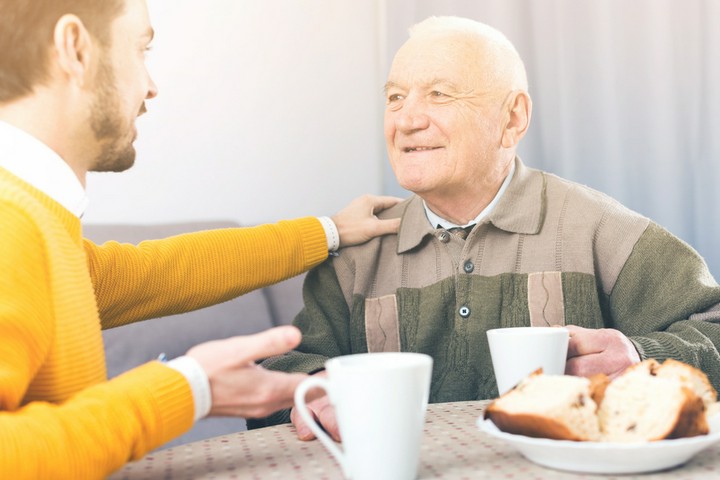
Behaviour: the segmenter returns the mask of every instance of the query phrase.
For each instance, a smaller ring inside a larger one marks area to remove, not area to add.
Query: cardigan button
[[[468,306],[462,306],[459,310],[459,315],[464,318],[468,318],[471,312]]]
[[[465,262],[463,267],[465,272],[468,273],[469,273],[473,272],[474,268],[474,264],[470,261],[469,260]]]
[[[450,238],[450,233],[446,231],[441,231],[438,235],[439,240],[443,243],[445,243],[449,242]]]

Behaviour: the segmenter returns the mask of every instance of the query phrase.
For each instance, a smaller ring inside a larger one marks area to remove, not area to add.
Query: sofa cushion
[[[108,369],[108,376],[113,377],[120,373],[157,358],[160,353],[165,353],[168,359],[185,354],[189,348],[205,341],[255,333],[273,327],[267,303],[260,291],[250,293],[225,303],[178,315],[144,321],[103,331]]]
[[[303,306],[302,290],[303,284],[306,274],[304,273],[265,288],[262,290],[266,298],[273,323],[277,326],[291,324],[295,317],[300,311]]]

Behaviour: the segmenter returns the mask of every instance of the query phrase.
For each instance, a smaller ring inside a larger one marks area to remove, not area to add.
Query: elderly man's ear
[[[501,142],[502,148],[514,148],[525,134],[530,122],[532,107],[532,103],[530,97],[526,92],[520,90],[512,93],[508,103],[507,122],[504,128]]]

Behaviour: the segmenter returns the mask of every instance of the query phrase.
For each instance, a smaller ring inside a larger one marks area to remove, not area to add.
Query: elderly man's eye
[[[396,102],[402,100],[403,98],[403,96],[399,94],[390,94],[387,99],[388,103],[392,102]]]
[[[447,95],[443,94],[445,93],[435,90],[431,92],[431,96],[436,97],[443,97]]]

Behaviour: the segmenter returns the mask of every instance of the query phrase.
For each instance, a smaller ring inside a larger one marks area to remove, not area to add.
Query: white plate
[[[688,438],[642,443],[578,442],[534,438],[501,432],[491,420],[485,420],[481,417],[477,420],[478,427],[486,433],[507,443],[516,449],[528,459],[540,465],[560,470],[590,473],[613,474],[624,474],[656,471],[670,468],[683,464],[699,452],[720,440],[720,415],[715,415],[710,423],[710,434]]]

